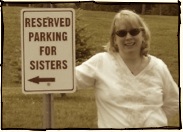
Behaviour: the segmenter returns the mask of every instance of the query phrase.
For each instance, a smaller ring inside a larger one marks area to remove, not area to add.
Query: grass
[[[26,95],[22,94],[21,89],[21,85],[16,83],[15,74],[19,73],[17,72],[17,66],[21,64],[20,35],[20,13],[21,7],[3,7],[4,36],[3,58],[2,95],[2,128],[22,128],[35,129],[42,128],[42,95]],[[60,94],[54,94],[54,128],[97,128],[97,119],[94,92],[92,88],[87,89],[81,90],[73,94],[69,94],[64,98],[60,98]],[[142,16],[148,24],[152,34],[152,40],[151,49],[150,53],[162,59],[167,64],[174,79],[178,83],[179,78],[178,73],[178,42],[177,38],[178,26],[178,17],[174,16],[150,16]],[[109,41],[109,35],[110,27],[113,17],[116,14],[113,12],[91,11],[82,11],[82,20],[81,24],[88,24],[87,32],[93,34],[92,39],[89,40],[89,45],[95,47],[96,50],[92,52],[95,53],[99,52],[103,50],[103,46]],[[170,125],[179,125],[178,116],[174,116],[170,122]]]
[[[16,128],[37,129],[41,129],[43,121],[42,122],[43,117],[42,112],[43,114],[43,95],[26,95],[22,94],[21,89],[20,87],[3,87],[3,102],[2,109],[3,107],[2,114],[3,119],[2,126],[4,128]],[[96,120],[96,111],[95,102],[92,89],[87,89],[89,90],[85,91],[82,90],[73,94],[69,94],[68,93],[66,97],[60,98],[60,94],[54,94],[54,128],[88,128],[95,128],[97,127]]]

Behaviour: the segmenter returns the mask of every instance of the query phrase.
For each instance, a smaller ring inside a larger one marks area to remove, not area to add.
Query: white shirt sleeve
[[[179,111],[179,96],[178,87],[174,80],[173,79],[166,65],[165,64],[162,70],[163,74],[163,85],[164,83],[163,92],[163,100],[164,104],[163,105],[163,109],[167,116],[169,118],[174,115],[178,113]]]
[[[76,72],[76,85],[78,88],[93,87],[95,84],[96,78],[96,74],[98,67],[97,69],[100,59],[100,54],[97,54],[95,55],[80,65],[75,68]]]

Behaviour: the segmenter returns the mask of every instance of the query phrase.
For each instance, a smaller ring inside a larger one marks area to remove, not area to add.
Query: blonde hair
[[[150,48],[150,32],[147,26],[144,21],[139,15],[132,11],[128,10],[122,10],[116,14],[114,18],[111,26],[110,39],[110,40],[105,47],[105,49],[106,51],[111,53],[116,52],[118,52],[118,48],[115,45],[114,40],[116,29],[116,24],[119,20],[123,20],[124,22],[124,24],[129,25],[133,27],[135,25],[140,25],[140,26],[143,30],[142,29],[143,33],[144,41],[143,41],[141,49],[141,55],[143,55],[147,56],[148,53]]]

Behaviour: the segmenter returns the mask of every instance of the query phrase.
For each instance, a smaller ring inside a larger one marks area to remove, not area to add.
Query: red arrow
[[[39,76],[38,76],[36,77],[35,77],[31,79],[28,80],[28,81],[39,84],[39,82],[55,82],[55,78],[39,78]]]

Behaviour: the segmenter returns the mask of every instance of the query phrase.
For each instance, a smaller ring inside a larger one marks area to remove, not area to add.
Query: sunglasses
[[[117,35],[120,37],[124,37],[128,34],[126,33],[130,33],[131,36],[135,36],[139,34],[142,29],[138,28],[134,28],[134,29],[129,30],[131,31],[121,30],[117,31],[116,34]]]

